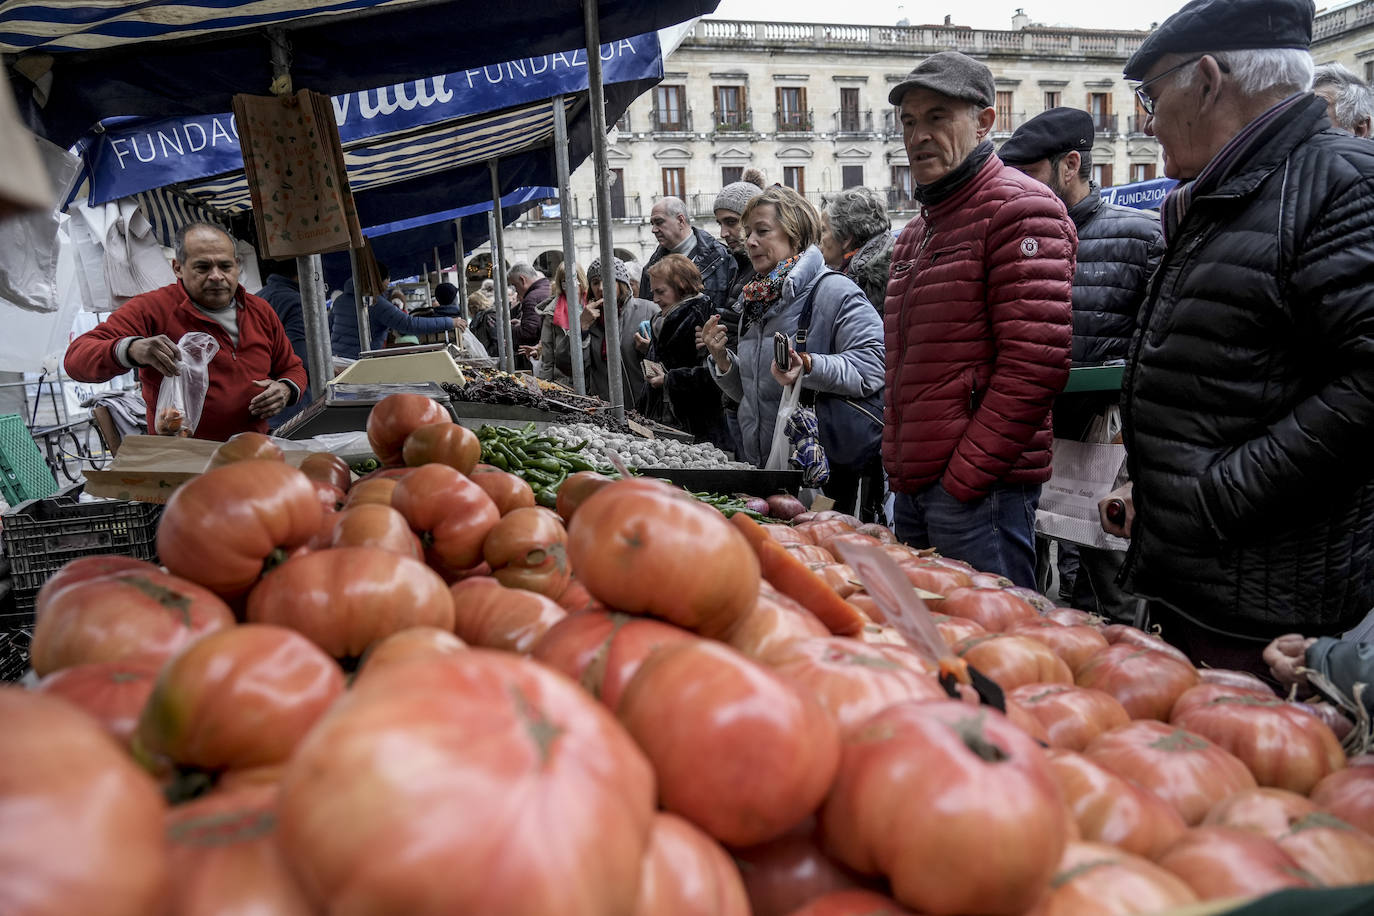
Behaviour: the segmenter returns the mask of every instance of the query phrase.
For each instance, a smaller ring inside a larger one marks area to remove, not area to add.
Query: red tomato
[[[1073,684],[1073,676],[1067,665],[1046,645],[1036,640],[996,633],[986,633],[962,640],[953,647],[954,652],[1007,691],[1026,684]]]
[[[1340,744],[1329,727],[1319,720],[1276,698],[1221,696],[1175,717],[1173,721],[1179,726],[1207,738],[1236,756],[1246,764],[1260,785],[1287,789],[1305,795],[1325,776],[1345,766],[1345,756]]]
[[[1092,742],[1084,752],[1089,759],[1126,778],[1137,782],[1174,807],[1189,825],[1197,825],[1215,803],[1235,792],[1256,787],[1254,777],[1240,760],[1202,737],[1157,721],[1141,720],[1111,731]]]
[[[166,663],[140,719],[136,741],[142,752],[180,764],[210,770],[250,768],[285,762],[300,739],[344,690],[343,674],[338,665],[302,635],[277,626],[248,624],[212,633],[196,641]]]
[[[910,700],[943,700],[947,698],[944,690],[915,654],[903,648],[866,645],[853,639],[838,637],[795,639],[769,650],[759,660],[778,673],[810,690],[836,721],[842,732],[860,724],[874,714],[895,703]]]
[[[207,470],[240,461],[259,460],[284,461],[284,455],[280,447],[267,435],[255,432],[242,432],[230,437],[227,441],[218,446],[212,454],[207,466]]]
[[[158,528],[158,555],[171,572],[198,583],[221,595],[235,597],[248,591],[261,575],[268,560],[280,559],[318,534],[323,510],[309,479],[299,471],[278,461],[243,461],[212,470],[180,486],[170,497]]]
[[[911,584],[918,588],[942,597],[935,599],[929,598],[925,599],[931,610],[943,613],[950,613],[943,609],[944,597],[958,590],[968,588],[972,585],[972,576],[967,572],[941,564],[930,558],[921,558],[904,562],[899,562],[899,566]]]
[[[1044,613],[1044,618],[1066,626],[1088,626],[1101,631],[1101,625],[1102,619],[1079,609],[1054,607]]]
[[[831,517],[825,519],[815,518],[795,525],[796,530],[804,533],[807,538],[813,543],[819,545],[822,541],[838,535],[852,533],[856,527],[836,518]]]
[[[201,635],[236,624],[230,608],[212,592],[189,581],[166,573],[133,569],[74,582],[46,596],[38,612],[30,656],[31,665],[39,677],[69,666],[143,658],[157,664]]]
[[[1137,648],[1150,649],[1170,656],[1180,663],[1191,666],[1191,660],[1181,651],[1160,637],[1126,625],[1115,624],[1103,626],[1099,629],[1111,645],[1124,644]]]
[[[1167,721],[1175,702],[1184,692],[1198,683],[1198,673],[1191,665],[1178,661],[1170,655],[1126,644],[1113,644],[1094,654],[1078,670],[1076,677],[1078,685],[1102,690],[1114,696],[1134,719],[1152,719]]]
[[[1080,752],[1095,738],[1117,727],[1128,724],[1130,718],[1121,704],[1108,694],[1096,690],[1064,684],[1026,684],[1012,690],[1011,697],[1045,726],[1049,746]]]
[[[721,635],[721,639],[747,656],[757,659],[772,649],[799,638],[825,637],[831,635],[829,629],[813,614],[793,599],[781,593],[763,580],[753,608],[745,613]]]
[[[720,841],[733,845],[750,845],[779,837],[817,808],[829,786],[840,757],[837,726],[814,697],[728,647],[711,641],[695,640],[661,647],[644,661],[622,694],[618,711],[621,720],[655,766],[662,807],[687,818]],[[590,500],[576,518],[592,507]]]
[[[273,765],[226,771],[219,774],[212,792],[222,794],[236,792],[241,789],[260,786],[278,786],[285,769],[285,764],[273,764]]]
[[[1125,916],[1129,914],[1162,912],[1196,902],[1197,898],[1185,882],[1148,860],[1110,846],[1088,842],[1070,842],[1066,848],[1047,895],[1026,916]]]
[[[556,501],[556,511],[565,524],[569,523],[577,509],[588,497],[602,488],[614,482],[613,478],[591,471],[583,471],[572,474],[559,486]]]
[[[363,503],[348,508],[339,514],[331,530],[327,547],[374,547],[419,561],[424,560],[423,549],[417,536],[411,530],[404,516],[388,505]]]
[[[855,594],[858,587],[855,581],[855,574],[852,568],[845,564],[840,563],[819,564],[811,567],[813,572],[843,599]]]
[[[402,463],[403,446],[408,436],[422,426],[443,422],[453,422],[449,412],[438,402],[422,395],[403,393],[386,396],[370,410],[367,422],[367,437],[374,453],[383,465],[394,466]]]
[[[1264,681],[1254,674],[1244,671],[1210,668],[1199,668],[1200,683],[1242,688],[1249,688],[1263,693],[1272,694],[1272,688]]]
[[[376,547],[344,547],[311,553],[287,561],[263,578],[250,594],[247,603],[248,621],[285,627],[301,633],[334,658],[358,658],[375,642],[414,625],[453,629],[454,605],[446,583],[423,563]]]
[[[516,475],[508,473],[490,465],[478,464],[474,469],[471,478],[487,494],[497,507],[499,513],[503,515],[520,508],[533,508],[536,504],[534,493],[529,484]]]
[[[375,478],[370,480],[360,480],[351,487],[347,494],[344,504],[345,509],[367,504],[376,504],[391,507],[392,498],[398,482],[399,478]]]
[[[812,900],[805,905],[791,912],[790,916],[911,916],[910,912],[902,907],[892,899],[870,891],[854,889],[831,892]]]
[[[1020,914],[1038,899],[1053,873],[1066,842],[1069,820],[1044,754],[1028,736],[995,711],[954,701],[904,703],[889,707],[846,735],[840,769],[820,817],[826,849],[843,863],[863,873],[888,875],[897,900],[914,909],[938,913]],[[996,880],[956,880],[973,868],[981,875],[997,875]]]
[[[1286,888],[1310,887],[1314,883],[1303,875],[1294,860],[1272,840],[1243,830],[1225,827],[1199,827],[1190,830],[1157,859],[1158,864],[1185,881],[1203,901],[1264,895]]]
[[[41,616],[46,605],[55,594],[67,586],[82,581],[124,571],[156,572],[161,573],[162,569],[154,564],[127,556],[107,554],[82,557],[68,562],[44,582],[36,598],[35,616]]]
[[[532,657],[577,681],[612,711],[617,710],[622,691],[648,655],[662,646],[696,638],[690,632],[663,622],[615,612],[587,611],[572,614],[557,622],[533,646]]]
[[[786,549],[797,559],[804,564],[818,564],[823,565],[835,562],[832,554],[823,547],[804,542],[798,542],[785,545]]]
[[[1256,788],[1234,793],[1212,807],[1203,822],[1207,826],[1224,826],[1242,829],[1276,840],[1309,814],[1317,811],[1317,806],[1307,798],[1287,790],[1272,788]]]
[[[969,638],[986,634],[988,631],[975,621],[969,619],[936,613],[931,615],[940,634],[951,648],[962,640]]]
[[[571,572],[567,559],[567,534],[559,517],[548,509],[535,507],[518,509],[505,514],[487,536],[483,545],[483,558],[492,570],[493,577],[508,587],[526,589],[556,600],[566,590],[571,580]]]
[[[594,599],[582,584],[574,577],[569,580],[568,587],[556,598],[557,603],[570,614],[581,611],[604,610],[604,606]]]
[[[1054,751],[1049,754],[1050,767],[1083,840],[1111,845],[1133,854],[1153,859],[1185,833],[1187,826],[1174,808],[1154,794],[1136,783],[1115,774],[1079,754],[1066,751]]]
[[[1005,701],[1007,719],[1013,724],[1043,747],[1049,747],[1049,738],[1047,730],[1041,722],[1014,699],[1007,697]],[[977,707],[978,701],[976,693],[970,687],[960,686],[959,691],[961,700]]]
[[[636,481],[618,481],[589,497],[578,510],[569,530],[569,558],[577,575],[593,596],[615,610],[656,616],[709,636],[720,636],[753,607],[758,593],[760,577],[758,558],[743,537],[718,511],[694,500],[680,498],[666,487],[645,485]]]
[[[1006,628],[1005,633],[1037,640],[1050,647],[1065,663],[1075,673],[1094,654],[1109,644],[1096,628],[1083,625],[1064,625],[1042,616],[1018,622]]]
[[[397,484],[392,496],[392,505],[405,517],[413,530],[420,535],[429,564],[443,575],[455,574],[482,562],[482,543],[501,518],[497,507],[483,490],[470,479],[447,465],[429,464],[414,470]]]
[[[798,529],[786,524],[764,524],[761,529],[777,542],[785,546],[796,545],[811,545],[815,542],[810,538],[804,529]]]
[[[872,536],[852,531],[830,535],[821,539],[816,539],[816,544],[830,553],[834,562],[841,563],[846,562],[840,552],[840,544],[850,544],[860,546],[879,546],[882,542]]]
[[[487,913],[597,916],[631,913],[654,813],[654,774],[645,758],[606,711],[564,677],[533,662],[502,653],[476,650],[443,658],[390,666],[359,682],[306,739],[291,760],[282,785],[280,835],[282,849],[318,910],[359,915]]]
[[[1254,698],[1274,698],[1274,693],[1266,687],[1262,690],[1247,686],[1238,686],[1202,681],[1179,696],[1171,709],[1169,721],[1173,722],[1181,715],[1193,709],[1206,706],[1216,699],[1224,696],[1239,697],[1246,696]]]
[[[568,615],[555,601],[537,593],[521,589],[506,588],[493,578],[474,577],[463,580],[449,587],[455,613],[455,632],[469,645],[524,654],[529,653],[544,634]]]
[[[1311,792],[1311,800],[1322,809],[1338,816],[1374,836],[1374,769],[1366,766],[1352,766],[1347,769],[1334,772],[1323,779]]]
[[[4,722],[4,739],[0,744],[0,820],[7,838],[0,845],[0,912],[8,914],[101,914],[105,916],[143,916],[163,912],[168,878],[166,843],[163,834],[164,801],[156,785],[94,720],[62,699],[8,686],[0,688],[0,722]]]
[[[860,526],[856,531],[860,534],[867,535],[874,538],[884,544],[891,544],[896,543],[896,535],[891,529],[879,524],[873,523],[869,523]]]
[[[1303,818],[1277,840],[1278,845],[1294,859],[1303,870],[1313,876],[1319,884],[1332,887],[1374,882],[1374,838],[1337,817],[1322,811],[1316,811]]]
[[[731,852],[738,863],[754,916],[787,916],[805,904],[834,892],[858,888],[859,884],[854,875],[824,855],[814,840],[815,825],[813,817],[782,837],[764,844],[735,849]]]
[[[316,480],[312,480],[311,485],[323,509],[327,512],[338,511],[344,504],[347,498],[343,491],[331,484]]]
[[[731,858],[715,841],[685,820],[670,813],[655,814],[649,845],[643,863],[635,912],[636,916],[751,916],[750,907],[739,872]]]
[[[352,476],[348,464],[339,456],[326,452],[312,452],[303,459],[299,467],[302,473],[312,480],[329,484],[346,493],[352,484]]]
[[[273,916],[310,916],[314,913],[299,886],[289,873],[275,842],[277,827],[277,786],[269,784],[243,787],[231,792],[217,792],[180,805],[169,812],[166,823],[173,880],[169,901],[170,911],[182,916],[218,916],[225,913],[269,913]]]
[[[35,689],[64,699],[91,715],[113,737],[123,746],[128,747],[136,727],[140,713],[152,691],[160,664],[147,659],[135,659],[130,661],[101,662],[67,667],[42,679]]]
[[[1036,619],[1037,615],[1034,608],[1005,589],[968,587],[948,591],[939,609],[942,614],[974,620],[989,632],[1001,632],[1018,622]]]
[[[415,626],[398,631],[372,645],[361,659],[355,678],[355,682],[367,672],[374,672],[393,664],[403,663],[418,659],[427,659],[446,656],[466,651],[467,647],[463,641],[449,630],[428,626]]]
[[[411,467],[434,463],[447,465],[469,476],[481,458],[481,444],[476,435],[466,428],[456,423],[446,420],[417,427],[404,441],[402,452],[404,463]]]

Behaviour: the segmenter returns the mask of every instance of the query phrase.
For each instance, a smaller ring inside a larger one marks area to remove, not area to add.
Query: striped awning
[[[183,226],[192,222],[208,222],[229,228],[227,221],[218,213],[171,189],[156,189],[132,195],[149,222],[155,235],[161,244],[167,247],[173,247],[176,233]]]
[[[371,141],[343,150],[351,189],[358,193],[405,181],[409,179],[485,162],[551,143],[553,131],[553,101],[509,111],[437,125],[377,144]],[[251,209],[251,198],[245,172],[233,173],[182,185],[180,189],[186,194],[224,213]],[[565,111],[574,108],[575,100],[565,99]]]

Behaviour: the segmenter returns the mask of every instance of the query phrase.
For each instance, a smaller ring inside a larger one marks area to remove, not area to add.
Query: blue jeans
[[[895,500],[895,533],[901,542],[916,548],[934,548],[944,556],[965,561],[981,571],[1002,575],[1021,587],[1036,588],[1034,523],[1041,485],[998,484],[987,497],[968,503],[960,502],[937,483],[918,493],[897,493]]]

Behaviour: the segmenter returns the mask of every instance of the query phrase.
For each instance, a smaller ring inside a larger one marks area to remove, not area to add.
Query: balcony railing
[[[665,111],[655,108],[652,114],[652,128],[654,132],[669,133],[692,132],[692,112],[690,108],[686,108]]]
[[[713,110],[714,133],[747,133],[753,131],[753,113],[751,108],[741,109]]]
[[[874,120],[872,110],[865,110],[842,108],[834,113],[835,132],[843,134],[851,134],[874,133]]]
[[[1128,133],[1133,136],[1144,135],[1146,122],[1148,121],[1148,116],[1134,115],[1128,118]]]
[[[1095,132],[1100,135],[1114,135],[1117,131],[1117,126],[1118,120],[1116,115],[1112,114],[1106,114],[1099,112],[1090,112],[1094,125]]]
[[[993,129],[993,134],[1010,134],[1020,127],[1026,120],[1025,112],[998,112]]]
[[[615,123],[615,127],[622,132],[627,133],[631,132],[631,118],[630,111],[627,109]]]
[[[901,125],[899,119],[899,113],[894,109],[889,109],[883,112],[883,130],[886,135],[891,136],[898,136],[902,134]]]
[[[576,221],[586,221],[595,222],[597,214],[595,195],[580,196],[573,195],[570,199],[570,209],[566,212],[558,211],[558,215],[547,215],[544,206],[552,207],[559,203],[558,199],[551,199],[525,212],[518,221],[525,223],[543,223],[556,222],[564,218]],[[640,220],[648,213],[648,207],[644,205],[641,194],[637,193],[610,197],[612,219]]]
[[[910,189],[891,187],[878,192],[885,198],[887,210],[901,212],[918,210],[921,206],[913,199]]]
[[[806,111],[793,110],[787,111],[777,110],[775,114],[777,132],[809,132],[814,130],[814,112],[810,110]]]

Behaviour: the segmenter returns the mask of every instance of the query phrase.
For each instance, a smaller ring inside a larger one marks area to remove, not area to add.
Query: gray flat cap
[[[995,88],[992,73],[986,65],[957,51],[941,51],[923,60],[904,80],[893,87],[889,94],[889,104],[900,105],[904,95],[911,89],[924,88],[943,95],[968,101],[984,107],[994,106]]]

